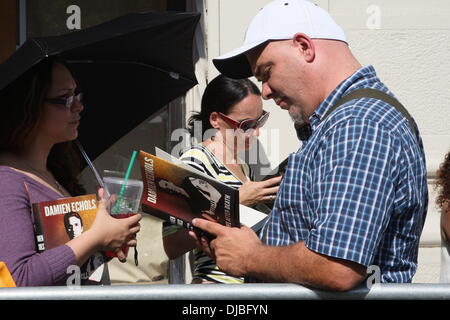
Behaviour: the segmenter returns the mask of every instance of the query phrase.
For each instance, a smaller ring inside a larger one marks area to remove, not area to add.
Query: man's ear
[[[311,38],[310,38],[306,35],[302,33],[296,33],[292,39],[295,45],[297,46],[301,53],[304,57],[305,61],[309,63],[313,62],[315,58],[315,49],[314,44]]]
[[[219,129],[219,116],[217,112],[212,112],[209,117],[209,120],[212,127],[216,129]]]

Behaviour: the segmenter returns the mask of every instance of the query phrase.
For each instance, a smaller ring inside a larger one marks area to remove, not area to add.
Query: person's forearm
[[[334,259],[326,256],[320,255],[308,249],[302,241],[292,245],[280,247],[267,246],[261,245],[249,258],[249,262],[247,266],[247,275],[268,282],[283,282],[296,283],[314,287],[319,289],[345,291],[350,289],[357,285],[363,278],[365,274],[365,268],[350,262]],[[355,270],[345,265],[352,264],[352,268],[356,268]]]
[[[197,247],[195,241],[188,235],[188,231],[186,229],[182,229],[173,234],[164,237],[163,240],[164,249],[169,259],[174,259],[192,250]]]
[[[76,259],[77,265],[81,266],[83,264],[88,260],[90,256],[99,251],[100,251],[100,242],[98,238],[94,233],[89,230],[83,233],[79,236],[73,239],[65,244],[70,247],[74,253]]]
[[[258,247],[248,259],[247,272],[249,276],[257,278],[266,282],[289,282],[306,284],[307,280],[305,276],[308,272],[305,268],[305,260],[301,251],[304,246],[303,243],[298,243],[293,245],[280,247],[268,246],[262,245]]]
[[[327,256],[308,249],[303,242],[277,247],[264,245],[254,232],[254,231],[244,226],[237,228],[230,228],[201,219],[193,219],[193,225],[216,236],[214,240],[209,242],[205,239],[199,239],[193,232],[191,236],[197,240],[200,247],[207,253],[215,258],[218,267],[226,273],[235,276],[247,276],[256,278],[269,282],[292,282],[327,289],[343,291],[353,288],[366,276],[366,267],[351,261]]]

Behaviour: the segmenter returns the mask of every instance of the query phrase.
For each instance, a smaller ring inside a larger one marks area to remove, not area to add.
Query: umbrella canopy
[[[123,136],[167,103],[182,95],[197,83],[194,72],[194,65],[192,51],[194,34],[200,15],[192,13],[158,12],[146,12],[129,14],[99,25],[64,35],[29,39],[4,63],[0,67],[0,90],[21,77],[25,72],[48,56],[57,55],[68,63],[84,94],[84,109],[79,130],[79,139],[91,158],[95,158]]]

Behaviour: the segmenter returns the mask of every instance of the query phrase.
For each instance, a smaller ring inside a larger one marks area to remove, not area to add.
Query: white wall
[[[446,0],[318,0],[312,1],[327,10],[343,28],[348,38],[351,49],[363,65],[373,64],[381,80],[385,82],[407,108],[418,123],[425,144],[430,191],[433,191],[431,183],[439,164],[450,147],[450,57],[450,2]],[[242,43],[247,25],[256,12],[271,0],[204,0],[207,12],[205,19],[206,31],[207,59],[203,69],[206,79],[211,79],[219,73],[212,64],[212,58],[236,48]],[[431,192],[429,210],[419,252],[419,269],[414,282],[437,282],[439,270],[439,215],[434,204],[435,195]],[[285,111],[280,110],[272,101],[266,101],[263,107],[272,113],[266,129],[278,129],[280,140],[276,147],[280,149],[275,153],[268,147],[267,156],[275,164],[297,149],[298,143],[291,121]],[[195,110],[199,105],[190,107]]]

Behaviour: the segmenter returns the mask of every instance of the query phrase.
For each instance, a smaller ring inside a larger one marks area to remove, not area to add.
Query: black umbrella
[[[200,18],[200,14],[167,12],[146,12],[129,14],[99,25],[75,32],[59,36],[35,38],[27,40],[4,64],[0,65],[0,90],[17,79],[33,66],[49,56],[57,55],[68,62],[83,91],[85,108],[79,130],[79,139],[90,157],[94,159],[119,139],[167,103],[183,94],[197,83],[194,72],[192,53],[194,31]]]

